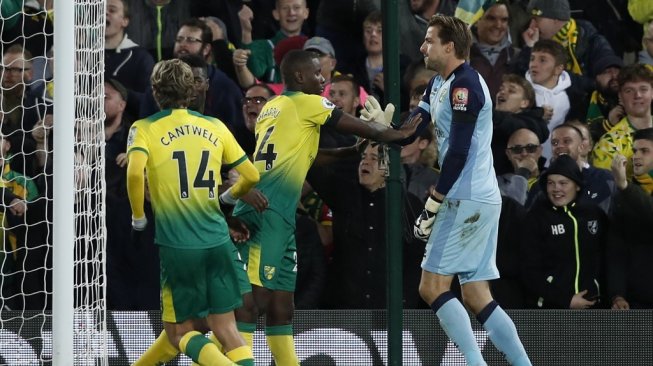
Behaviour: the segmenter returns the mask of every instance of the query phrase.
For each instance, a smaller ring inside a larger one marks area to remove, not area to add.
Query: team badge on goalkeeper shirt
[[[453,92],[453,110],[460,111],[465,111],[467,110],[468,98],[468,89],[466,88],[456,88]]]
[[[270,266],[264,266],[264,275],[267,280],[271,280],[274,276],[276,271],[276,267]]]

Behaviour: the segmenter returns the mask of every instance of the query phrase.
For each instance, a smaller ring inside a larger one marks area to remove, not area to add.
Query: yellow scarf
[[[637,176],[634,177],[634,179],[639,186],[646,192],[650,195],[653,191],[653,178],[651,175],[653,172],[648,173],[650,174],[644,174]]]
[[[566,69],[574,74],[582,75],[582,71],[575,54],[575,50],[578,39],[578,29],[575,21],[572,17],[553,37],[553,40],[559,43],[567,50],[569,58],[568,59],[568,63]]]

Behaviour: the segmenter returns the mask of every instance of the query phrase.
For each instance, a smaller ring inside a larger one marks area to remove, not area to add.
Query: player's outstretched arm
[[[389,142],[406,139],[414,134],[422,119],[421,115],[417,114],[407,121],[399,129],[394,129],[383,124],[372,121],[367,122],[347,114],[343,114],[336,125],[336,129],[341,132],[352,134],[365,138],[380,142]]]
[[[242,163],[235,167],[239,174],[239,177],[235,184],[220,195],[220,204],[235,205],[236,200],[248,192],[259,182],[260,178],[259,173],[251,161],[245,159]]]

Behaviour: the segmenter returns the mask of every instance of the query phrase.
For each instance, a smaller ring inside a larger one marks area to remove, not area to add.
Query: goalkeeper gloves
[[[436,214],[442,202],[438,200],[434,197],[430,195],[425,204],[424,209],[421,214],[416,220],[414,227],[414,236],[418,239],[425,242],[429,239],[435,219]]]
[[[132,228],[130,234],[130,238],[133,246],[140,247],[141,243],[141,239],[148,222],[146,216],[137,219],[132,216]]]
[[[390,127],[395,110],[395,106],[391,103],[386,104],[385,112],[382,108],[379,102],[372,96],[368,96],[368,97],[364,105],[365,108],[361,110],[361,119],[365,121],[373,121]]]

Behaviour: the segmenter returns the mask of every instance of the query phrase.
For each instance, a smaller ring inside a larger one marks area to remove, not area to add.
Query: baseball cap
[[[570,20],[570,6],[568,0],[530,0],[527,8],[528,12],[531,16],[535,16],[566,21]]]
[[[591,68],[592,74],[594,77],[600,74],[610,67],[622,68],[624,64],[623,59],[617,56],[612,54],[607,55],[596,58]]]
[[[328,54],[335,58],[335,51],[331,43],[328,39],[321,37],[316,36],[311,38],[306,41],[303,47],[303,50],[315,50],[323,54]]]
[[[126,101],[128,97],[128,91],[123,84],[118,81],[118,80],[111,78],[107,78],[106,77],[105,82],[109,84],[121,95],[122,99]]]

